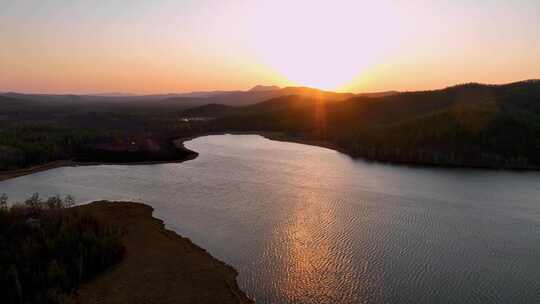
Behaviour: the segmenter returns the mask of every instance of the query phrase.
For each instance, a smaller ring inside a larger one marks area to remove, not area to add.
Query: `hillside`
[[[304,87],[290,87],[282,88],[262,86],[257,86],[248,91],[237,91],[227,92],[204,98],[199,99],[200,105],[211,104],[217,104],[233,106],[242,106],[251,105],[271,99],[276,98],[295,95],[306,97],[319,98],[323,98],[329,100],[344,100],[356,96],[351,93],[340,93],[325,91]],[[172,98],[166,100],[171,103],[174,103],[180,101],[179,97]]]
[[[354,156],[360,156],[375,160],[435,165],[488,167],[495,168],[540,168],[540,98],[540,81],[533,80],[503,85],[464,84],[440,90],[402,93],[377,98],[357,97],[338,102],[328,102],[327,100],[294,96],[279,98],[228,112],[212,122],[214,129],[245,131],[282,131],[293,137],[311,140],[324,140],[337,145]]]

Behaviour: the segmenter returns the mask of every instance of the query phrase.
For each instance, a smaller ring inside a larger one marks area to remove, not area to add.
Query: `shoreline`
[[[156,164],[179,163],[194,159],[200,154],[184,147],[183,142],[190,139],[182,139],[181,145],[176,143],[177,140],[173,140],[174,145],[179,152],[184,152],[185,155],[175,160],[139,161],[135,162],[116,162],[92,161],[59,160],[27,168],[5,171],[0,173],[0,182],[11,179],[57,168],[66,167],[91,166],[104,165],[152,165]]]
[[[91,161],[59,160],[31,167],[0,172],[0,182],[11,179],[57,168],[66,167],[88,166],[107,165],[148,165],[174,163],[180,163],[194,159],[198,157],[199,153],[191,150],[184,146],[185,142],[193,139],[206,136],[231,134],[236,135],[259,135],[268,139],[273,140],[286,141],[284,140],[274,139],[275,134],[283,134],[279,132],[209,132],[196,135],[178,138],[171,140],[176,149],[181,153],[184,152],[184,156],[174,160],[145,161],[129,162],[115,162]]]
[[[118,227],[122,232],[122,242],[126,248],[126,255],[120,263],[80,286],[68,303],[86,304],[112,303],[253,303],[238,286],[236,279],[239,274],[233,267],[213,257],[204,249],[194,244],[191,240],[165,228],[164,222],[154,217],[152,207],[142,203],[126,202],[95,201],[91,203],[74,207],[73,211],[92,215],[108,224]]]
[[[205,132],[197,135],[175,139],[174,142],[179,141],[184,149],[191,151],[183,146],[183,142],[200,137],[218,135],[258,135],[270,140],[289,143],[293,143],[314,146],[334,150],[356,160],[362,160],[367,163],[374,164],[400,166],[412,168],[428,168],[451,169],[486,170],[489,171],[534,172],[540,171],[540,167],[517,168],[509,167],[500,167],[502,168],[478,165],[441,164],[407,161],[396,161],[398,160],[389,161],[373,159],[361,156],[355,156],[345,149],[329,141],[317,140],[312,140],[304,138],[291,136],[283,132],[275,131],[224,131],[220,132]]]
[[[522,172],[535,172],[540,171],[540,167],[517,168],[511,167],[500,167],[502,168],[478,165],[440,164],[429,163],[409,161],[398,161],[396,160],[388,161],[373,159],[361,156],[353,156],[346,150],[329,141],[312,140],[296,137],[292,137],[284,133],[278,132],[244,132],[240,133],[226,132],[222,134],[244,134],[259,135],[265,138],[276,141],[302,144],[321,147],[337,151],[350,157],[353,159],[358,159],[373,164],[390,165],[407,167],[412,168],[430,168],[453,169],[463,169],[478,170],[499,171]]]
[[[0,172],[0,182],[7,180],[48,170],[63,167],[91,166],[100,165],[148,165],[174,163],[180,163],[194,159],[198,157],[199,153],[191,150],[184,146],[184,142],[197,138],[207,136],[232,134],[230,135],[258,135],[270,140],[308,145],[331,149],[346,155],[354,159],[360,159],[366,162],[376,164],[403,166],[413,168],[430,168],[482,170],[497,171],[528,172],[540,171],[540,167],[520,168],[497,168],[488,166],[474,165],[464,165],[436,164],[405,161],[387,161],[365,158],[367,157],[354,156],[344,149],[331,142],[316,140],[311,140],[297,137],[293,137],[282,132],[256,131],[224,131],[222,132],[205,132],[196,135],[178,138],[171,141],[176,148],[180,153],[185,152],[184,156],[174,160],[145,161],[129,162],[78,161],[70,160],[63,160],[55,161],[33,167]]]

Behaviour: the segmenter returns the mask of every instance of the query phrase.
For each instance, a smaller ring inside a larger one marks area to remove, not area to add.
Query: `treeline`
[[[73,206],[74,200],[70,196],[63,198],[56,196],[44,200],[35,194],[24,202],[8,206],[6,195],[0,196],[0,291],[2,303],[63,303],[67,298],[81,283],[89,279],[120,261],[125,251],[120,239],[122,233],[117,229],[101,222],[93,217],[81,214],[69,207]]]
[[[197,124],[183,122],[179,113],[184,107],[169,108],[162,104],[154,105],[150,102],[132,105],[128,102],[120,105],[104,105],[93,102],[77,103],[75,101],[62,103],[8,98],[0,96],[0,171],[24,168],[59,160],[118,162],[126,162],[182,159],[183,155],[177,151],[171,143],[171,139],[192,133]],[[151,149],[144,143],[148,141],[152,142]]]
[[[22,168],[58,160],[64,160],[83,155],[92,150],[93,145],[100,142],[114,138],[114,132],[105,132],[100,130],[84,129],[75,129],[58,125],[54,123],[28,123],[15,123],[0,130],[0,170],[5,170]]]

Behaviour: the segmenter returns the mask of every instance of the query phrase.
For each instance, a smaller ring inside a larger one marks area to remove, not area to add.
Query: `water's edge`
[[[93,166],[100,165],[148,165],[159,164],[180,163],[197,158],[198,157],[198,153],[189,149],[184,146],[184,142],[191,140],[200,136],[190,137],[177,139],[173,141],[177,150],[180,152],[184,152],[182,157],[175,160],[153,161],[131,162],[92,162],[69,160],[59,160],[27,168],[6,171],[0,172],[0,182],[22,176],[29,175],[40,172],[63,167]]]
[[[59,160],[32,167],[0,172],[0,182],[18,177],[32,174],[57,168],[66,167],[105,165],[148,165],[159,164],[180,163],[195,159],[200,154],[185,147],[184,143],[194,139],[207,136],[232,134],[230,135],[258,135],[270,140],[282,142],[286,142],[321,147],[337,151],[348,156],[353,157],[347,151],[328,141],[321,141],[304,139],[299,137],[293,137],[281,132],[270,132],[250,131],[248,132],[208,132],[172,140],[173,144],[177,148],[179,152],[184,152],[183,156],[175,160],[154,161],[132,162],[85,162],[70,160]],[[526,169],[514,169],[510,168],[498,169],[488,167],[476,166],[455,166],[402,162],[380,162],[380,163],[415,168],[439,168],[450,169],[454,168],[459,169],[484,170],[497,171],[514,171],[518,172],[535,171],[540,170],[540,168],[533,167]],[[364,158],[359,158],[367,162],[378,163],[378,161]]]
[[[164,221],[155,216],[155,209],[149,205],[137,202],[103,201],[95,201],[88,204],[73,207],[74,211],[89,213],[123,231],[122,242],[128,250],[127,254],[117,267],[106,273],[95,278],[81,286],[75,295],[78,303],[92,302],[106,294],[114,294],[117,300],[133,302],[147,296],[152,301],[161,301],[175,298],[179,300],[187,296],[194,298],[200,297],[200,288],[208,288],[212,290],[211,296],[217,301],[228,299],[227,303],[253,303],[239,287],[237,281],[238,271],[230,265],[216,258],[205,249],[194,243],[190,238],[183,236],[172,230],[167,228]],[[194,282],[185,279],[195,275],[204,280],[200,283],[206,286],[199,286],[188,289],[188,296],[179,291],[164,287],[163,280],[171,281],[169,263],[177,265],[185,272],[173,278],[176,284],[183,284],[189,286]],[[172,249],[160,252],[160,258],[154,257],[154,251],[150,250],[146,251],[140,249],[149,245],[148,242],[154,242],[155,247]],[[141,286],[136,278],[140,275],[141,268],[154,270],[148,275],[144,274],[144,279],[147,283]],[[130,260],[145,261],[144,265],[130,262]],[[224,281],[226,286],[219,286],[215,280]],[[135,238],[129,237],[129,233],[139,235]],[[188,268],[183,264],[187,263],[193,266]],[[114,290],[123,290],[123,292],[110,292]],[[188,272],[194,272],[191,276]]]

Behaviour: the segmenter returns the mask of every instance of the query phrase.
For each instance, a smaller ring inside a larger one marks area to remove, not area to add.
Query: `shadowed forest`
[[[120,261],[124,254],[124,248],[120,241],[121,232],[114,227],[99,221],[94,217],[79,213],[70,207],[74,204],[73,197],[62,198],[57,196],[42,200],[37,193],[25,201],[8,207],[6,195],[0,196],[0,291],[2,295],[2,303],[64,303],[68,296],[81,284]]]

